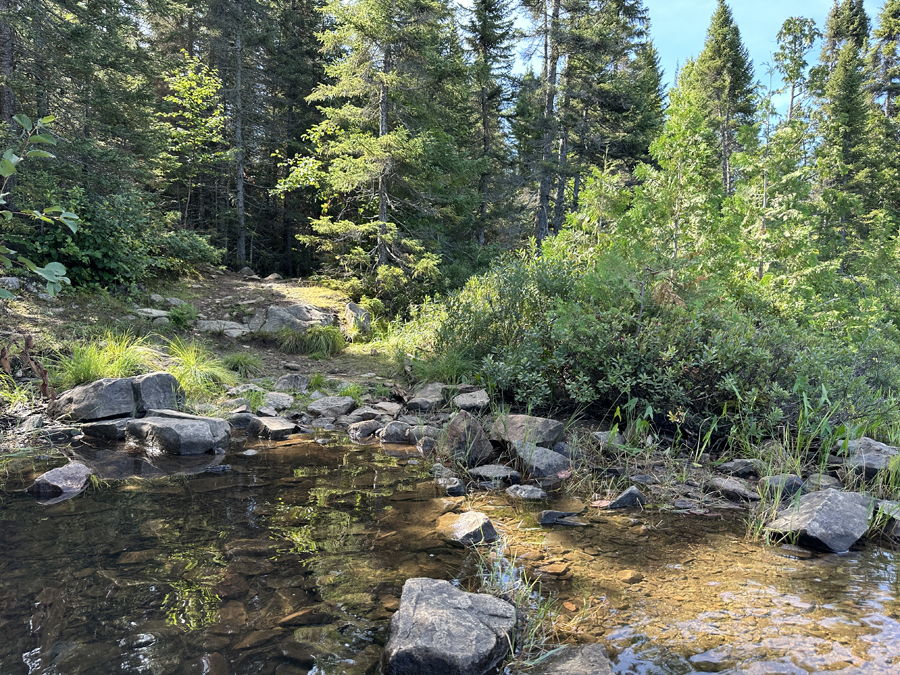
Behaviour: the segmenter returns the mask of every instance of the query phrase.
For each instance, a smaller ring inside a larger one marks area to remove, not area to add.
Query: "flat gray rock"
[[[81,430],[87,437],[100,439],[113,442],[125,439],[125,432],[127,423],[130,418],[121,418],[119,419],[87,423],[81,426]]]
[[[213,439],[214,449],[218,450],[222,450],[226,449],[230,440],[232,427],[227,420],[219,418],[193,415],[176,410],[164,409],[151,409],[147,411],[147,416],[196,421],[202,421],[208,425]]]
[[[490,404],[490,398],[485,390],[483,389],[469,393],[462,393],[452,398],[452,404],[458,408],[470,412],[480,412],[486,409]]]
[[[564,430],[564,426],[561,422],[551,419],[534,417],[526,415],[505,415],[497,418],[492,428],[492,437],[505,441],[512,445],[518,442],[528,442],[546,448],[552,447],[560,440]]]
[[[610,662],[605,648],[599,644],[580,646],[566,646],[546,659],[535,669],[531,671],[532,675],[613,675]]]
[[[527,500],[545,500],[548,496],[545,490],[533,485],[512,485],[506,489],[506,494],[513,498]]]
[[[473,468],[469,470],[469,474],[474,478],[478,480],[495,481],[501,481],[510,484],[518,484],[521,480],[521,474],[510,467],[496,464],[491,464]]]
[[[200,332],[213,333],[227,333],[233,331],[237,332],[238,336],[249,332],[248,328],[246,325],[230,321],[220,320],[197,320],[194,327]],[[236,337],[232,335],[228,337]]]
[[[294,398],[290,394],[275,392],[265,394],[264,405],[270,407],[278,411],[289,409],[294,404]]]
[[[758,492],[752,490],[741,480],[736,478],[714,477],[707,483],[706,488],[708,492],[718,492],[728,499],[736,502],[743,501],[759,501],[760,499]]]
[[[498,535],[490,519],[484,513],[469,511],[462,514],[455,514],[451,513],[440,517],[437,522],[437,533],[440,538],[450,543],[465,546],[471,546],[492,543],[498,539]]]
[[[297,426],[294,422],[281,417],[256,417],[250,424],[248,428],[248,433],[253,436],[275,441],[286,439],[297,430]]]
[[[439,438],[441,434],[441,429],[428,425],[415,425],[410,428],[409,433],[410,438],[413,442],[417,442],[423,438],[428,437],[435,439]]]
[[[843,490],[843,483],[837,478],[825,473],[818,473],[808,476],[804,483],[805,490],[809,492],[831,488],[838,490]]]
[[[795,502],[779,510],[777,517],[767,525],[767,530],[788,537],[796,536],[801,545],[838,552],[847,551],[868,529],[874,507],[874,499],[861,494],[827,489],[810,493],[801,497]]]
[[[144,318],[152,319],[168,317],[168,312],[164,310],[160,310],[151,308],[140,308],[132,310],[134,314]]]
[[[277,379],[273,386],[273,391],[288,392],[304,392],[308,391],[310,380],[307,376],[296,373],[292,373],[281,376]]]
[[[866,480],[873,480],[879,471],[887,468],[892,458],[900,454],[900,449],[873,440],[867,437],[847,441],[847,454],[846,468],[863,473]],[[837,443],[831,453],[840,456],[844,455],[843,443]]]
[[[530,475],[538,477],[554,477],[560,472],[569,470],[571,463],[568,458],[547,448],[539,446],[528,442],[516,441],[513,446],[516,454],[522,461]]]
[[[356,407],[354,399],[349,396],[325,396],[310,403],[306,410],[313,414],[322,417],[336,418],[342,415],[347,414]]]
[[[508,653],[516,623],[516,610],[512,605],[498,598],[484,594],[466,593],[444,580],[413,578],[406,581],[403,587],[398,611],[392,616],[390,636],[383,655],[384,675],[484,675],[492,671]]]
[[[467,467],[474,467],[487,461],[493,455],[493,448],[479,421],[466,411],[460,410],[445,429],[444,434],[439,443],[440,448],[448,452],[453,461]]]
[[[444,402],[443,395],[443,391],[446,386],[442,383],[429,383],[417,391],[411,399],[407,402],[406,406],[409,411],[420,412],[428,412],[441,407]]]
[[[251,332],[274,333],[283,328],[299,331],[305,331],[314,326],[328,326],[334,324],[334,316],[328,311],[311,305],[301,304],[296,304],[287,307],[275,306],[258,310],[250,320],[248,326]]]

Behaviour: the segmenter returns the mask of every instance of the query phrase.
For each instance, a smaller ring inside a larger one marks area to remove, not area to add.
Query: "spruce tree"
[[[857,49],[862,49],[869,33],[869,19],[864,7],[863,0],[843,0],[839,3],[835,0],[827,17],[820,59],[821,63],[830,71],[836,66],[842,48],[850,41]]]
[[[900,90],[900,55],[897,50],[900,43],[900,0],[887,0],[880,11],[870,47],[868,68],[870,75],[869,87],[875,100],[880,103],[885,116],[894,117],[897,111],[894,102]]]
[[[737,132],[740,126],[751,122],[755,111],[753,73],[751,61],[729,7],[723,0],[719,0],[708,29],[704,48],[696,62],[696,81],[706,99],[706,113],[710,123],[717,136],[718,155],[725,194],[731,194],[734,186],[734,175],[731,163],[731,154],[740,148],[737,139]]]

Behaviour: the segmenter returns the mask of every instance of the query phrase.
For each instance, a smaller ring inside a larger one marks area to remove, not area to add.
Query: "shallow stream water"
[[[446,546],[435,536],[435,519],[452,508],[484,508],[531,568],[547,568],[543,588],[558,598],[560,634],[576,641],[602,641],[609,649],[617,674],[719,672],[760,675],[820,672],[900,674],[900,606],[898,602],[897,553],[873,546],[838,557],[768,547],[746,540],[741,516],[704,517],[650,510],[625,514],[588,511],[589,527],[551,530],[527,527],[530,512],[547,507],[512,505],[503,493],[481,496],[471,504],[442,497],[429,477],[427,461],[385,455],[379,448],[347,444],[335,437],[325,446],[307,439],[235,447],[223,460],[232,470],[221,473],[198,473],[204,466],[181,467],[186,475],[163,475],[179,468],[176,463],[129,454],[126,448],[80,449],[80,456],[104,476],[76,498],[44,507],[16,489],[62,460],[38,461],[33,470],[8,476],[0,510],[0,674],[200,673],[375,674],[404,579],[417,576],[453,579],[471,587],[472,556],[466,551]]]

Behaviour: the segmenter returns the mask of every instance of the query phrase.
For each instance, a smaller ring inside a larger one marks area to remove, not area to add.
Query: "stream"
[[[897,553],[871,544],[840,556],[766,545],[747,539],[744,512],[698,515],[652,510],[623,513],[586,511],[587,527],[547,529],[527,526],[544,504],[516,504],[502,492],[480,494],[469,501],[442,496],[431,479],[429,462],[333,436],[319,443],[308,439],[233,445],[227,456],[185,460],[130,454],[128,447],[72,449],[101,476],[76,498],[45,506],[20,491],[37,475],[66,461],[60,458],[28,459],[23,470],[8,466],[0,504],[0,674],[220,673],[298,675],[375,674],[404,580],[419,576],[454,580],[474,591],[474,553],[446,545],[434,534],[436,518],[453,509],[478,508],[488,514],[529,569],[544,568],[543,589],[557,599],[559,635],[573,642],[603,642],[618,674],[673,674],[712,672],[763,675],[821,673],[900,674],[900,612]]]

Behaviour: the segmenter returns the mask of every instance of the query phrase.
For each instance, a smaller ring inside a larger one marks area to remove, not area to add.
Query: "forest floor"
[[[150,296],[155,294],[167,298],[177,298],[194,306],[200,318],[238,322],[263,307],[304,303],[328,310],[341,318],[349,298],[337,291],[298,279],[272,281],[249,279],[229,271],[207,268],[192,276],[175,280],[160,280],[139,293],[125,298],[106,291],[85,289],[74,291],[67,289],[56,299],[41,300],[36,293],[18,292],[18,299],[0,304],[0,347],[18,335],[31,334],[35,339],[35,350],[52,373],[55,353],[66,352],[72,340],[102,339],[107,331],[128,332],[145,337],[152,344],[162,345],[175,337],[199,340],[218,357],[243,352],[255,354],[262,360],[262,372],[255,377],[276,378],[288,372],[285,363],[305,374],[321,373],[331,378],[357,382],[362,374],[373,374],[379,378],[390,378],[394,368],[386,355],[364,345],[350,345],[341,354],[328,358],[312,358],[298,354],[284,354],[273,341],[254,337],[231,338],[219,333],[200,333],[190,327],[179,329],[171,324],[160,326],[133,314],[137,308],[172,309],[168,302],[152,302]]]

